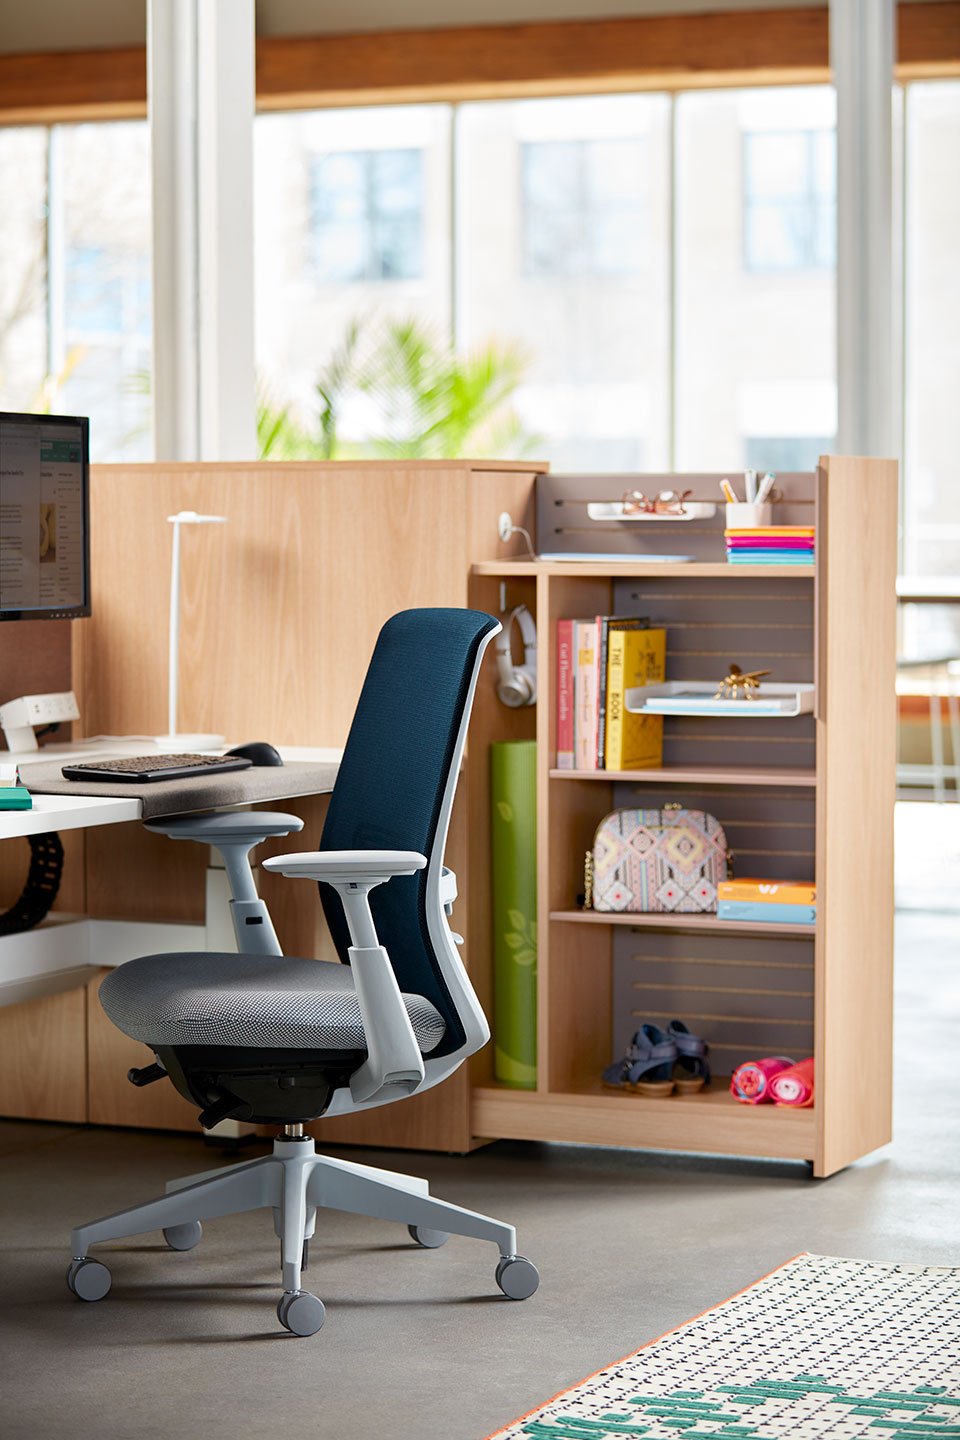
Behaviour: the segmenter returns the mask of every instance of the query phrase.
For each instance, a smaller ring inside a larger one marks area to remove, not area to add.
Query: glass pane
[[[960,450],[960,352],[957,339],[960,329],[960,81],[912,83],[906,90],[906,223],[905,246],[906,313],[904,570],[909,574],[957,576],[960,571],[960,484],[957,479]],[[960,654],[960,614],[956,608],[912,607],[906,614],[904,642],[911,652]]]
[[[798,157],[805,156],[805,185],[812,185],[811,158],[817,154],[815,134],[827,132],[833,145],[834,95],[828,87],[796,87],[779,90],[686,93],[677,99],[676,248],[677,327],[676,462],[678,469],[751,468],[751,447],[759,436],[767,453],[778,453],[772,442],[783,441],[783,455],[816,453],[836,431],[835,294],[831,215],[795,195]],[[776,174],[773,156],[790,174],[790,190]],[[748,179],[761,187],[751,197]]]
[[[450,111],[448,106],[429,105],[262,114],[255,119],[255,175],[254,194],[256,354],[264,433],[286,412],[272,455],[324,453],[319,384],[333,396],[340,452],[383,434],[385,402],[363,390],[359,376],[369,358],[384,354],[388,326],[413,321],[435,341],[450,338]],[[320,200],[320,180],[328,193]]]
[[[91,457],[96,460],[147,459],[152,455],[151,363],[150,192],[149,132],[145,121],[56,126],[51,133],[50,198],[50,351],[55,410],[90,415]]]
[[[46,201],[47,131],[42,128],[0,128],[0,363],[0,409],[27,411],[41,407],[43,383],[48,370],[45,303],[46,285]]]
[[[631,470],[666,467],[669,461],[669,134],[670,100],[661,94],[464,104],[458,116],[458,339],[462,348],[478,349],[491,344],[512,346],[522,369],[513,404],[521,433],[513,439],[560,470]]]

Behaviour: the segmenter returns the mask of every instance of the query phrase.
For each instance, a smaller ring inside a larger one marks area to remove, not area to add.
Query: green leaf
[[[508,909],[507,914],[510,924],[517,930],[521,932],[525,932],[527,927],[526,917],[521,911],[514,909]]]
[[[506,932],[503,936],[504,942],[510,950],[518,950],[524,943],[524,938],[520,935],[514,932]]]

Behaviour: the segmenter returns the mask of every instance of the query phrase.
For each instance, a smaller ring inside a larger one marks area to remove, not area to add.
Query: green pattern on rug
[[[960,1271],[809,1256],[801,1256],[751,1287],[579,1385],[500,1433],[501,1440],[612,1440],[619,1436],[656,1440],[878,1440],[960,1440]]]

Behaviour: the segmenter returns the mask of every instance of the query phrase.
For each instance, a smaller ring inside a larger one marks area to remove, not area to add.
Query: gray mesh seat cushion
[[[140,957],[120,966],[104,980],[99,995],[106,1014],[126,1035],[150,1045],[196,1045],[364,1050],[367,1045],[350,965],[301,958],[201,952],[185,952]],[[420,995],[402,994],[421,1052],[433,1051],[445,1033],[445,1023],[433,1005]]]

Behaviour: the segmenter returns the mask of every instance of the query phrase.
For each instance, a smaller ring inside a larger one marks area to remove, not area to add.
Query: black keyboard
[[[176,754],[118,758],[109,760],[85,762],[62,766],[63,778],[80,781],[127,782],[139,784],[157,781],[212,775],[251,768],[252,762],[246,758],[235,756],[207,756],[196,754]]]

